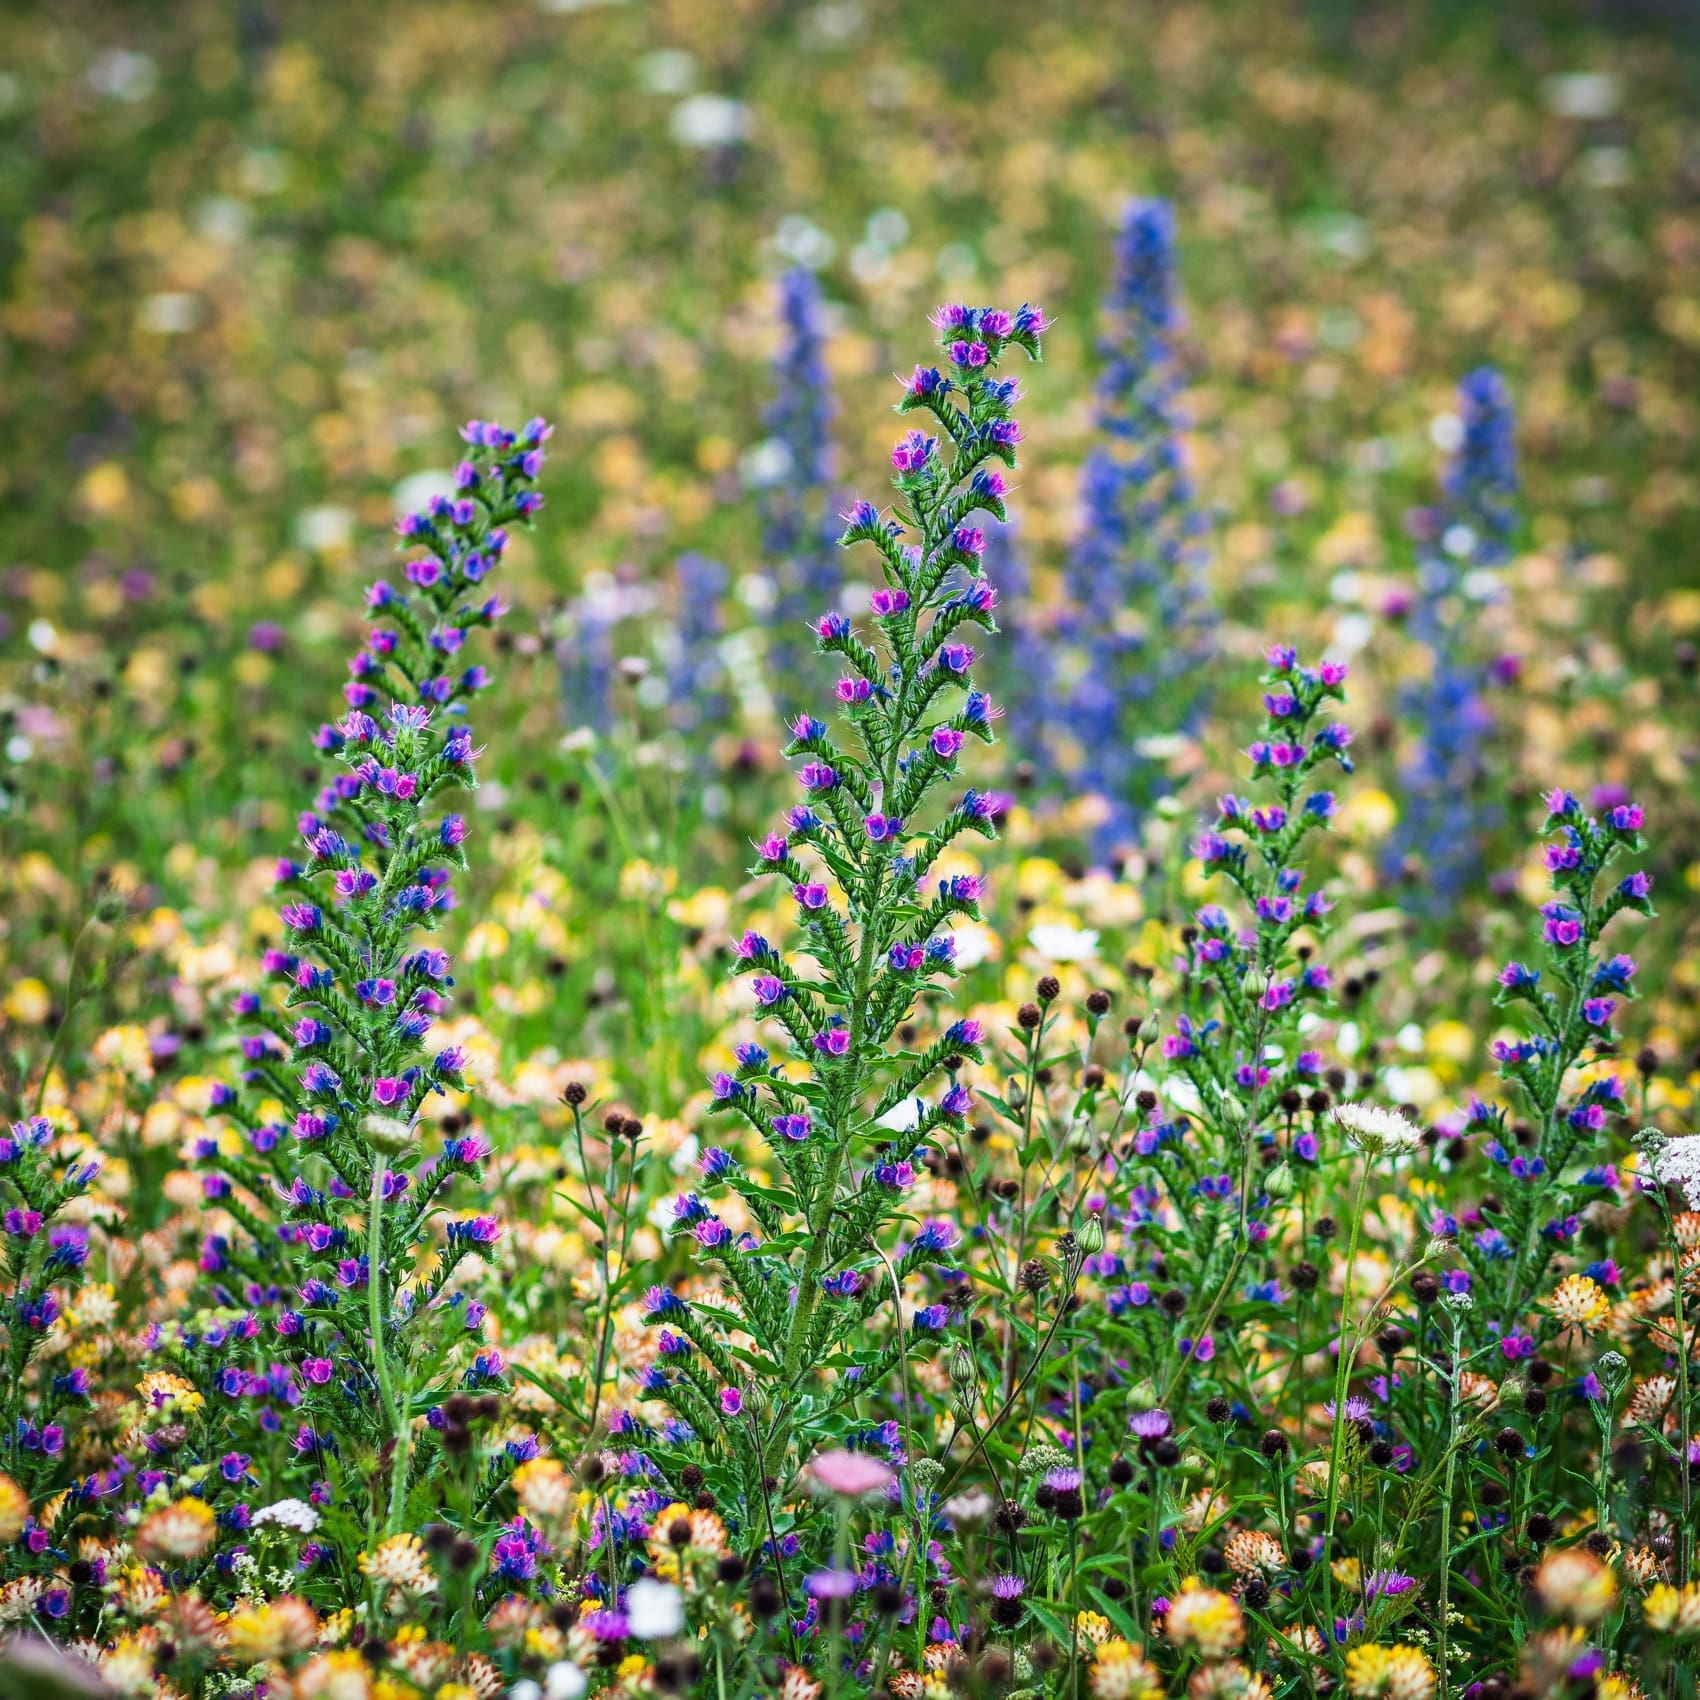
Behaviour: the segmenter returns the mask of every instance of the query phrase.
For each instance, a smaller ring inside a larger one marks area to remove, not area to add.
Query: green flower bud
[[[930,1494],[945,1474],[945,1467],[938,1459],[925,1457],[916,1460],[910,1467],[911,1476],[918,1491],[923,1494]]]
[[[974,1388],[977,1379],[974,1357],[966,1342],[959,1340],[954,1344],[949,1363],[949,1375],[953,1388],[959,1394]]]
[[[1622,1354],[1614,1350],[1607,1350],[1595,1361],[1594,1370],[1596,1377],[1605,1388],[1610,1398],[1615,1400],[1622,1390],[1628,1378],[1630,1366]]]
[[[1101,1216],[1095,1213],[1090,1216],[1082,1227],[1079,1234],[1079,1243],[1082,1251],[1086,1257],[1096,1256],[1105,1248],[1105,1232]]]
[[[363,1136],[374,1149],[387,1155],[394,1155],[407,1150],[417,1142],[416,1125],[404,1119],[373,1114],[364,1118],[360,1125]]]

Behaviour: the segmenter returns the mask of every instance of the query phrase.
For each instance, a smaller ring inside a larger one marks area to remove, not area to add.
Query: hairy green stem
[[[1334,1616],[1332,1594],[1332,1547],[1334,1526],[1339,1507],[1340,1466],[1345,1423],[1346,1390],[1356,1346],[1355,1335],[1350,1350],[1348,1344],[1349,1318],[1356,1256],[1370,1167],[1367,1155],[1361,1167],[1355,1196],[1343,1278],[1335,1387],[1334,1412],[1330,1446],[1327,1506],[1324,1527],[1324,1594],[1327,1619],[1331,1625]]]
[[[399,1401],[389,1369],[384,1334],[382,1220],[385,1164],[380,1153],[374,1153],[367,1225],[368,1273],[368,1318],[374,1371],[392,1438],[391,1478],[386,1536],[399,1532],[404,1519],[410,1433],[409,1417]]]

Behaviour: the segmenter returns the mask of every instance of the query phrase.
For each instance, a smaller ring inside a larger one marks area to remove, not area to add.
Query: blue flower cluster
[[[1182,320],[1177,298],[1173,208],[1164,200],[1133,200],[1125,209],[1114,247],[1114,281],[1105,303],[1108,326],[1101,348],[1106,364],[1096,385],[1098,441],[1081,477],[1084,524],[1066,568],[1067,628],[1074,673],[1060,692],[1056,730],[1078,756],[1080,782],[1110,804],[1097,847],[1105,852],[1134,839],[1144,810],[1164,789],[1163,773],[1144,740],[1194,725],[1205,699],[1204,664],[1211,650],[1213,624],[1204,577],[1207,516],[1198,506],[1180,434],[1184,420],[1178,403],[1185,384],[1173,342]]]
[[[1443,477],[1443,506],[1420,527],[1425,542],[1411,630],[1430,658],[1428,676],[1404,694],[1402,705],[1418,736],[1402,772],[1403,813],[1384,858],[1383,873],[1397,878],[1418,864],[1423,872],[1421,899],[1433,912],[1448,910],[1484,868],[1486,843],[1500,812],[1485,791],[1485,746],[1495,724],[1485,698],[1486,664],[1468,633],[1467,604],[1475,588],[1466,575],[1500,565],[1508,558],[1518,512],[1514,413],[1502,375],[1485,366],[1466,375],[1459,388],[1460,442]]]

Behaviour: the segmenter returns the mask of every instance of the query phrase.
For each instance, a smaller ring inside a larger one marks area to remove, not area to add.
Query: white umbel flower
[[[1333,1110],[1334,1119],[1354,1145],[1369,1155],[1414,1150],[1422,1143],[1422,1129],[1397,1111],[1360,1103],[1342,1103]]]
[[[1691,1208],[1700,1209],[1700,1135],[1689,1135],[1671,1139],[1655,1159],[1654,1170],[1657,1181],[1664,1186],[1676,1185],[1681,1188]]]
[[[309,1536],[319,1526],[319,1513],[311,1504],[298,1498],[285,1498],[262,1508],[252,1515],[252,1524],[257,1527],[272,1524]]]

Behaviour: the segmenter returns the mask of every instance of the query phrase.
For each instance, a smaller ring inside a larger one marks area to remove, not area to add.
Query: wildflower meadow
[[[1700,577],[1700,49],[1678,8],[1403,6],[548,0],[50,7],[25,0],[0,22],[0,1700],[1675,1700],[1700,1696]]]

